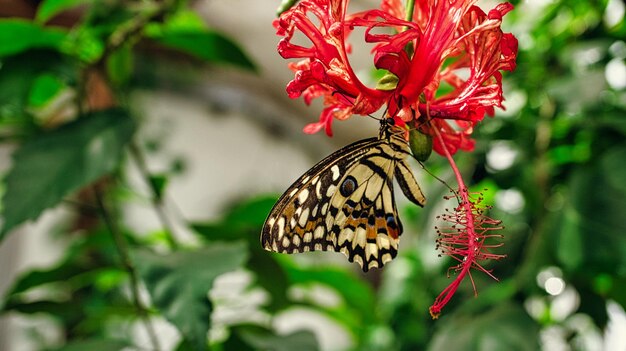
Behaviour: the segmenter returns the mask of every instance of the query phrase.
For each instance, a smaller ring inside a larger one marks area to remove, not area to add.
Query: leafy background
[[[626,30],[623,1],[519,2],[504,22],[521,41],[517,72],[505,76],[507,111],[485,122],[476,130],[477,151],[457,157],[468,180],[494,205],[490,216],[504,220],[507,259],[490,266],[500,281],[473,274],[480,294],[475,298],[470,284],[464,284],[440,319],[433,322],[427,311],[436,294],[448,284],[447,261],[434,256],[433,218],[443,209],[445,188],[431,177],[421,175],[430,203],[423,211],[403,204],[402,217],[406,227],[400,256],[383,270],[365,275],[333,254],[285,256],[266,253],[257,244],[260,227],[277,196],[260,187],[245,187],[209,218],[184,220],[171,200],[170,185],[184,180],[190,170],[186,154],[169,155],[161,146],[172,130],[166,127],[158,137],[146,137],[146,108],[157,101],[141,102],[135,92],[180,91],[209,79],[217,112],[227,107],[229,80],[251,81],[279,92],[290,75],[271,46],[259,47],[248,35],[253,29],[273,36],[269,22],[253,23],[241,3],[230,4],[238,15],[231,23],[218,16],[200,16],[204,2],[169,1],[102,1],[48,0],[17,3],[0,9],[0,142],[12,158],[3,165],[1,246],[7,261],[10,239],[41,227],[22,225],[64,208],[60,223],[39,234],[64,245],[50,247],[60,257],[46,266],[23,270],[6,283],[0,302],[3,320],[43,320],[43,324],[18,324],[24,345],[0,341],[2,349],[73,350],[295,350],[537,350],[622,350],[626,299],[626,185]],[[291,101],[285,115],[269,121],[249,120],[274,139],[293,144],[315,157],[300,162],[311,165],[328,145],[302,140],[297,129],[305,120],[292,120],[302,103]],[[144,234],[132,226],[128,205],[145,204],[160,226]],[[442,179],[451,179],[443,160],[433,157],[425,165]],[[285,328],[278,321],[317,320],[317,326]],[[286,170],[277,193],[302,170]],[[207,161],[215,172],[229,172],[229,165]],[[371,132],[340,128],[337,134],[355,136]],[[266,97],[242,88],[244,100]],[[153,157],[167,158],[166,167],[154,168]],[[265,67],[269,61],[280,64],[281,75]],[[221,187],[208,181],[197,193]],[[266,1],[262,3],[271,14],[278,4]],[[314,108],[304,111],[307,121],[318,114]],[[209,139],[210,148],[229,152]],[[242,144],[243,152],[254,153],[253,146]],[[259,115],[260,107],[247,113]]]

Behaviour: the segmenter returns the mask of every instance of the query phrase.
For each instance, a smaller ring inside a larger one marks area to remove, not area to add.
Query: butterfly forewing
[[[261,237],[262,246],[269,251],[290,253],[310,251],[332,250],[344,253],[350,261],[355,261],[366,271],[373,267],[381,267],[396,256],[399,238],[402,228],[395,205],[392,181],[395,174],[403,191],[410,200],[421,206],[426,201],[405,160],[410,153],[406,141],[399,136],[383,137],[381,132],[381,137],[362,140],[347,146],[328,156],[303,175],[283,194],[270,213],[264,225]]]

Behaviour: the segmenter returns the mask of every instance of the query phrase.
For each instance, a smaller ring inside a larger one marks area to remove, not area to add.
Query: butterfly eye
[[[352,176],[347,176],[340,186],[340,192],[342,196],[347,197],[351,195],[356,189],[357,185],[357,183],[356,179]]]

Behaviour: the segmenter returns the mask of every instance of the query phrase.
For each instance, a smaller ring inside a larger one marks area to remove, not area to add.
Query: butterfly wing
[[[292,184],[279,199],[270,212],[263,227],[261,237],[261,244],[268,251],[291,253],[320,250],[334,249],[334,242],[326,236],[327,231],[324,225],[330,202],[336,191],[342,175],[374,145],[381,142],[376,138],[370,138],[353,143],[339,150],[328,156],[313,167]]]
[[[379,268],[396,256],[400,236],[402,232],[402,225],[396,211],[392,182],[396,160],[379,154],[374,149],[348,172],[340,184],[339,192],[332,199],[330,212],[326,219],[326,225],[330,237],[335,243],[334,250],[344,253],[350,261],[357,262],[365,272],[374,267]],[[352,193],[352,174],[360,174],[359,183]]]
[[[365,272],[374,267],[381,267],[396,256],[399,238],[402,228],[395,205],[392,182],[395,171],[401,187],[410,200],[422,206],[425,199],[404,160],[409,153],[406,141],[371,138],[347,146],[328,156],[297,180],[281,197],[270,213],[264,225],[261,238],[262,245],[266,250],[289,253],[325,250],[332,250],[344,253],[350,261],[357,262]]]

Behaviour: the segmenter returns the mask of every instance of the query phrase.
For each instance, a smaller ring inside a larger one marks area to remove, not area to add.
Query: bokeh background
[[[472,274],[479,294],[465,281],[438,321],[431,319],[427,308],[452,278],[447,277],[450,261],[435,252],[435,217],[453,204],[443,199],[447,188],[414,163],[412,167],[430,202],[420,210],[401,196],[396,197],[405,229],[398,257],[382,269],[365,274],[338,253],[311,253],[292,256],[266,253],[258,244],[259,229],[277,196],[321,157],[350,142],[377,134],[377,121],[358,117],[334,125],[335,137],[302,134],[302,126],[317,119],[321,105],[288,100],[283,87],[293,76],[275,50],[278,39],[271,25],[279,2],[267,0],[140,1],[0,0],[0,161],[3,229],[0,233],[0,350],[615,350],[626,350],[626,62],[625,4],[620,0],[588,1],[542,0],[512,1],[517,8],[505,17],[504,30],[517,36],[520,47],[517,71],[504,77],[505,109],[481,123],[475,132],[476,151],[455,156],[472,188],[483,192],[492,217],[503,220],[506,259],[488,265],[500,282],[478,272]],[[434,155],[424,165],[443,181],[453,177],[443,158]],[[354,63],[366,77],[372,58],[357,47]],[[354,10],[377,7],[377,1],[352,1]],[[479,1],[485,11],[497,2]]]

